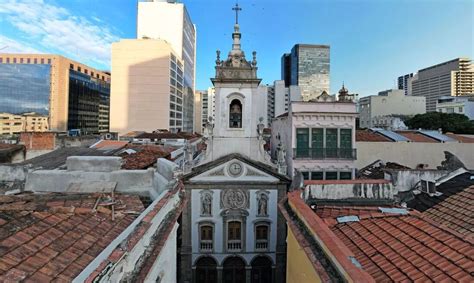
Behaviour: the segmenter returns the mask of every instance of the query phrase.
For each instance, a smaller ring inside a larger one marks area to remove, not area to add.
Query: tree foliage
[[[459,134],[474,134],[474,121],[470,121],[468,117],[462,114],[452,113],[430,112],[423,114],[418,114],[404,123],[411,129],[422,129],[435,130],[442,129],[443,132],[451,132]]]

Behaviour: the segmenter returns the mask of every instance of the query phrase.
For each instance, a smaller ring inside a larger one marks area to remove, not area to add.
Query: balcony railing
[[[268,250],[268,241],[266,240],[256,240],[256,250],[259,251],[264,251]]]
[[[200,245],[200,251],[203,252],[212,252],[213,248],[213,241],[211,240],[201,240]]]
[[[356,149],[348,148],[293,148],[293,155],[295,159],[340,159],[355,160],[357,157]]]
[[[229,240],[227,244],[227,250],[230,252],[237,252],[241,251],[242,247],[241,240]]]

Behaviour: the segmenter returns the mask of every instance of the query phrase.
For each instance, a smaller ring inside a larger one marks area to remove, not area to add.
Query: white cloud
[[[102,24],[98,25],[96,20],[88,19],[84,17],[71,14],[67,9],[50,4],[42,0],[0,0],[0,15],[8,22],[21,32],[24,37],[28,37],[29,41],[47,50],[60,53],[84,63],[94,63],[103,66],[110,66],[110,44],[120,39],[110,29]]]
[[[44,53],[32,47],[27,43],[16,40],[2,35],[0,35],[0,52],[7,53]]]

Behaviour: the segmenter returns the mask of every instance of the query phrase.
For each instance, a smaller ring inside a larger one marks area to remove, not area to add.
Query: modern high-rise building
[[[25,123],[32,122],[27,126],[18,127],[19,121],[14,122],[10,125],[3,124],[1,132],[16,133],[20,127],[22,131],[57,131],[64,132],[70,130],[80,130],[82,134],[95,134],[109,131],[110,83],[110,73],[98,70],[59,55],[39,54],[0,54],[0,113],[6,117],[12,117],[17,120],[25,120]]]
[[[196,29],[184,4],[179,3],[175,0],[149,0],[138,2],[137,31],[137,38],[141,39],[145,38],[165,40],[182,60],[184,65],[183,74],[183,98],[185,101],[183,115],[183,131],[193,132],[193,116],[195,84],[196,48]]]
[[[298,85],[300,88],[302,97],[304,101],[314,99],[322,94],[323,91],[329,93],[330,85],[330,47],[325,45],[296,44],[289,54],[284,54],[282,58],[282,80],[284,80],[286,86],[293,85]]]
[[[170,45],[165,40],[143,39],[127,39],[112,44],[112,71],[114,75],[111,88],[111,131],[122,135],[132,131],[145,131],[149,132],[161,129],[169,130],[173,132],[182,131],[192,131],[192,124],[190,128],[184,128],[184,111],[185,99],[183,74],[184,70],[183,62]]]
[[[285,86],[284,80],[276,80],[273,85],[267,85],[267,115],[268,117],[267,119],[270,126],[272,119],[288,111],[290,100],[290,88]]]
[[[209,87],[208,90],[199,90],[195,92],[194,101],[195,110],[194,113],[194,126],[195,132],[200,133],[204,133],[204,128],[208,121],[211,116],[213,121],[215,117],[215,98],[214,93],[215,89],[213,87]]]
[[[411,95],[411,81],[413,77],[413,73],[411,73],[398,77],[398,89],[400,90],[404,90],[405,95]]]
[[[435,65],[418,71],[417,75],[415,75],[412,81],[412,95],[417,96],[422,96],[426,97],[426,111],[431,112],[436,111],[436,104],[439,98],[446,96],[461,96],[474,94],[474,67],[469,58],[457,58],[456,59]]]

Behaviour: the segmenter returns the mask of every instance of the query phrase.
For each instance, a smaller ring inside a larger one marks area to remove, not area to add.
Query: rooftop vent
[[[350,216],[346,216],[338,217],[337,218],[338,223],[357,222],[359,222],[359,217],[354,215]]]
[[[397,214],[406,215],[408,214],[408,210],[403,208],[389,208],[379,207],[379,209],[382,213],[386,213]]]

